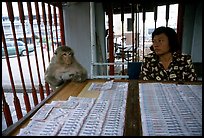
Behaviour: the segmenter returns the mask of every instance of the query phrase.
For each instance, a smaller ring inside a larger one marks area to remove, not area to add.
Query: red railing
[[[45,3],[43,2],[5,2],[7,10],[5,11],[8,13],[8,17],[4,17],[10,22],[12,39],[14,43],[17,61],[16,68],[12,68],[10,61],[11,59],[9,54],[7,45],[8,37],[4,30],[7,29],[2,21],[2,42],[6,61],[8,70],[8,75],[10,79],[10,88],[4,89],[4,86],[2,82],[2,110],[5,120],[7,127],[11,126],[15,123],[11,112],[11,108],[8,103],[8,98],[6,97],[5,93],[9,93],[6,91],[12,91],[13,99],[9,99],[9,100],[13,100],[13,105],[14,105],[17,117],[17,121],[24,117],[21,106],[25,105],[27,114],[35,107],[41,103],[45,98],[45,91],[46,93],[46,97],[49,96],[51,91],[52,91],[47,82],[41,81],[44,80],[44,74],[46,67],[50,61],[51,55],[49,54],[53,54],[56,47],[59,46],[60,40],[62,45],[65,45],[64,34],[63,16],[62,3],[60,2]],[[25,44],[26,57],[26,61],[20,55],[18,45],[19,38],[17,38],[17,30],[15,24],[14,10],[13,6],[15,3],[19,13],[19,20],[21,24],[23,37],[22,40]],[[14,79],[13,73],[19,72],[20,74],[21,86],[21,90],[23,93],[23,98],[24,104],[20,99],[16,90],[16,85]],[[27,33],[28,28],[30,28],[32,39],[32,43],[34,47],[34,52],[33,50],[34,57],[34,61],[32,60],[28,50]],[[25,79],[28,75],[30,79],[32,100],[29,98],[29,94]],[[45,31],[46,42],[43,46],[43,39],[42,32]],[[37,49],[36,35],[39,36],[39,49]],[[28,69],[29,74],[24,74],[23,70],[26,68]],[[37,76],[38,81],[37,84],[34,80],[34,76]],[[54,30],[55,32],[56,43],[54,43]],[[46,30],[41,30],[43,25]],[[23,64],[27,61],[27,67]],[[40,64],[44,64],[42,68],[40,68]],[[33,101],[34,106],[30,106]],[[37,65],[33,68],[32,64]],[[25,13],[26,6],[27,4],[27,10]],[[36,19],[36,24],[33,23]],[[35,8],[35,14],[33,11]],[[26,12],[29,15],[25,15]],[[47,54],[48,58],[45,58]],[[46,47],[47,51],[44,50]],[[36,28],[38,29],[34,28],[34,24]],[[60,32],[58,30],[60,27]],[[60,38],[58,34],[60,33]],[[39,6],[41,3],[41,7]],[[52,47],[52,49],[48,48]],[[8,32],[8,30],[5,31]],[[35,31],[38,30],[38,32]]]

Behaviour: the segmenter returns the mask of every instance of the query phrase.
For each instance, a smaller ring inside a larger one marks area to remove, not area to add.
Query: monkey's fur
[[[82,82],[86,80],[87,78],[87,72],[85,68],[79,63],[77,61],[74,56],[74,52],[73,51],[70,47],[66,46],[59,46],[55,51],[50,63],[46,71],[45,72],[45,81],[50,84],[51,88],[55,90],[57,87],[61,85],[65,82],[69,80],[71,81]]]

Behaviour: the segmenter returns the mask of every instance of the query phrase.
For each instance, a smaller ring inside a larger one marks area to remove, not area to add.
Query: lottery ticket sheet
[[[141,118],[143,134],[145,136],[202,136],[202,85],[180,85],[174,84],[152,83],[139,83],[139,94],[140,104]]]
[[[46,104],[39,109],[34,115],[29,123],[26,127],[21,129],[18,136],[123,136],[124,125],[125,115],[126,103],[128,88],[128,82],[117,82],[109,81],[101,85],[100,89],[100,93],[98,98],[91,98],[70,96],[66,101],[54,101],[49,104]]]

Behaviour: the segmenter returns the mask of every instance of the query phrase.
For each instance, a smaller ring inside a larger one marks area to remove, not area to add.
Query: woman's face
[[[162,33],[158,35],[155,35],[152,41],[153,43],[153,48],[156,54],[159,55],[163,55],[170,52],[168,51],[170,50],[168,37],[163,33]]]

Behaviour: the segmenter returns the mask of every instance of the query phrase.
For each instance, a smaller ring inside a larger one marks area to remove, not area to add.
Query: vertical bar
[[[46,69],[45,66],[44,53],[43,51],[42,38],[41,30],[40,27],[41,29],[40,25],[41,21],[40,18],[41,20],[39,13],[39,9],[38,2],[35,2],[35,4],[36,16],[38,28],[40,40],[41,53],[42,53],[43,64],[44,71],[44,73]]]
[[[57,23],[57,17],[56,10],[56,6],[53,6],[54,16],[54,22],[56,33],[57,46],[59,46],[58,37]]]
[[[30,26],[31,27],[32,37],[34,48],[35,57],[36,65],[37,72],[39,84],[39,86],[42,86],[41,81],[39,69],[39,66],[37,53],[35,39],[35,35],[33,27],[33,19],[32,10],[31,3],[29,2],[27,2],[28,13]],[[36,91],[33,91],[32,93],[35,106],[39,103],[38,102]]]
[[[137,23],[137,28],[138,32],[137,37],[138,42],[137,40],[138,50],[137,48],[138,56],[138,61],[140,61],[140,53],[139,49],[140,45],[139,46],[140,42],[140,36],[139,29],[140,25],[139,21],[140,17],[139,18],[140,14],[139,16],[140,9],[139,8],[140,4],[137,4],[137,9],[138,11],[137,16],[138,14]]]
[[[20,102],[16,94],[16,91],[13,79],[13,77],[12,73],[9,59],[8,54],[6,43],[6,41],[4,36],[3,25],[2,27],[2,40],[4,48],[5,55],[7,63],[9,74],[11,84],[13,92],[14,98],[14,104],[18,120],[19,120],[23,117],[21,107]],[[10,18],[13,22],[13,12],[11,3],[5,3],[7,4],[7,8],[9,12],[8,11],[9,15]]]
[[[48,56],[48,60],[50,63],[50,58],[49,47],[48,40],[47,27],[46,13],[45,8],[45,4],[46,3],[42,2],[42,8],[43,20],[45,28],[46,41],[47,45]],[[47,97],[50,93],[49,85],[46,81],[45,83],[46,93]]]
[[[47,45],[48,59],[49,63],[50,62],[50,58],[49,47],[48,39],[47,26],[46,13],[45,8],[45,4],[46,3],[42,2],[42,8],[43,20],[45,28],[46,41]]]
[[[112,6],[112,5],[110,2],[108,9],[108,16],[109,30],[109,40],[108,38],[109,42],[108,41],[109,45],[109,61],[110,63],[114,63],[114,52],[113,54],[114,50],[113,47],[114,49],[113,38],[114,38],[113,35],[113,13],[112,9],[113,11]],[[110,68],[109,75],[114,75],[114,65],[110,65]]]
[[[64,30],[64,26],[63,13],[62,4],[60,1],[58,5],[59,15],[59,21],[60,27],[61,41],[61,45],[65,45],[65,41]]]
[[[6,101],[3,88],[2,86],[2,99],[3,103],[2,101],[3,104],[2,109],[3,107],[3,111],[7,126],[8,127],[13,124],[13,121],[11,115],[10,109],[8,103]]]
[[[155,4],[154,11],[154,16],[155,26],[155,30],[156,28],[157,16],[157,6]]]
[[[44,99],[44,93],[43,86],[41,82],[41,80],[39,83],[39,90],[41,101]],[[42,42],[42,38],[40,35],[41,39],[41,51],[43,63],[43,66],[45,66],[44,59],[43,51]],[[36,93],[36,89],[35,91],[32,91],[33,95],[35,95],[36,97],[38,96],[34,93]],[[36,41],[33,41],[34,45],[34,50],[37,49],[35,47],[36,47],[35,42]],[[36,50],[35,54],[36,52],[35,57],[37,57],[37,52],[36,54],[37,50]],[[31,10],[31,17],[32,15],[32,8]],[[35,37],[36,36],[33,36],[34,38],[31,39],[35,39]],[[39,81],[40,79],[40,78],[39,76]],[[37,66],[38,68],[38,63]],[[39,18],[38,16],[37,18]],[[38,10],[39,12],[39,9]],[[37,14],[37,11],[36,12]],[[34,31],[33,32],[34,34]],[[45,67],[44,68],[45,70]]]
[[[183,2],[180,2],[178,5],[178,10],[177,25],[177,31],[178,39],[180,47],[180,53],[182,49],[181,48],[182,41],[183,29],[183,19],[185,8],[185,6]]]
[[[166,28],[168,26],[169,14],[169,4],[166,4]]]
[[[134,34],[136,34],[135,38],[135,42],[136,54],[136,58],[138,62],[139,60],[139,49],[138,51],[139,47],[139,40],[138,33],[139,35],[138,27],[139,23],[138,25],[138,17],[139,11],[138,4],[136,4],[136,10],[135,21],[136,19],[135,23],[135,27],[136,33]]]
[[[145,24],[146,14],[144,4],[143,7],[143,19],[142,17],[143,21],[143,60],[144,58],[144,48],[145,34]]]
[[[90,8],[90,34],[91,32],[90,40],[90,44],[91,48],[90,46],[91,54],[91,59],[90,64],[91,62],[91,67],[90,71],[91,73],[91,77],[90,75],[91,79],[92,79],[94,75],[94,70],[95,68],[94,63],[95,59],[94,61],[95,53],[94,55],[95,48],[93,47],[96,47],[97,43],[97,34],[95,28],[96,30],[95,25],[95,7],[94,2],[90,2],[89,4]]]
[[[135,47],[134,46],[134,36],[135,38],[134,33],[134,4],[133,2],[131,6],[132,14],[132,61],[134,62],[135,61],[134,58]]]
[[[25,47],[26,49],[26,53],[28,64],[28,65],[30,76],[31,83],[32,87],[32,91],[36,91],[35,89],[33,80],[31,67],[30,62],[28,49],[26,37],[26,34],[24,22],[25,19],[24,14],[22,2],[18,2],[19,13],[20,19],[22,26],[24,38]],[[28,113],[31,109],[29,98],[27,93],[24,93],[24,99],[26,107],[26,110]]]
[[[135,13],[136,11],[135,18],[135,36],[136,34],[135,39],[135,49],[136,55],[135,56],[135,60],[137,60],[137,48],[138,50],[137,41],[138,41],[137,38],[137,4],[135,4],[136,8],[135,6]]]
[[[50,29],[51,38],[52,44],[52,48],[54,54],[54,44],[53,40],[52,27],[52,19],[51,10],[50,3],[48,3],[48,16]]]
[[[122,63],[124,63],[125,54],[124,51],[124,37],[125,39],[124,34],[124,6],[122,2],[121,4],[121,16],[122,30]],[[124,75],[124,64],[122,64],[122,75]]]
[[[44,55],[42,43],[42,38],[40,26],[40,18],[39,11],[38,2],[35,2],[36,17],[37,21],[38,28],[40,40],[41,53],[42,57],[43,65],[44,73],[46,69],[45,68],[45,64]],[[39,89],[41,101],[44,99],[44,92],[43,87],[41,83],[39,83]]]

